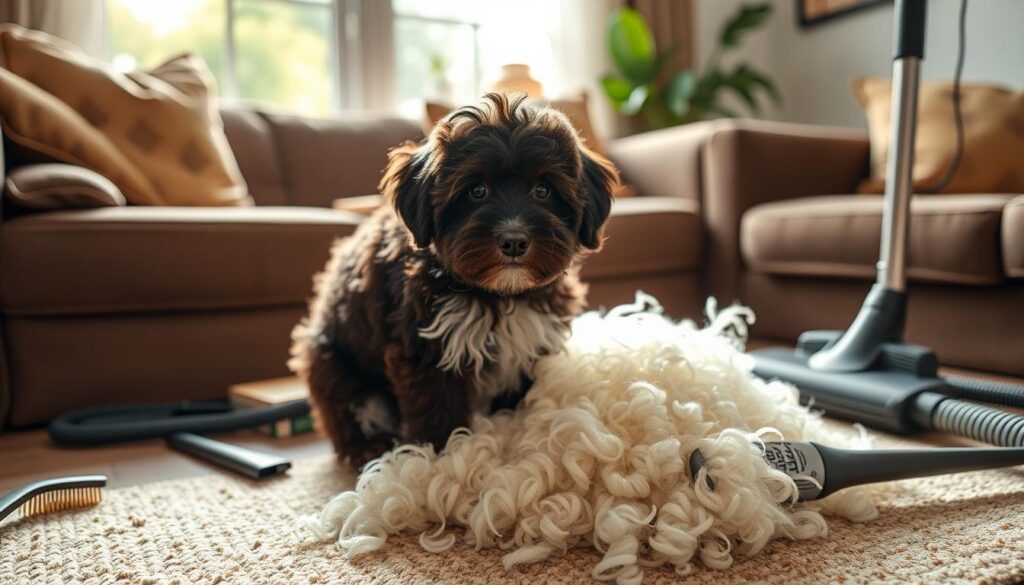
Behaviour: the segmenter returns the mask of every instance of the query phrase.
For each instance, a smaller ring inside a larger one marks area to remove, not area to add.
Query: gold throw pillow
[[[154,205],[213,206],[251,205],[251,200],[225,136],[213,93],[214,80],[202,59],[185,53],[152,70],[122,74],[106,63],[90,57],[72,45],[44,33],[5,23],[0,26],[0,118],[5,136],[16,145],[53,160],[90,168],[111,180],[132,204]]]
[[[942,193],[1024,193],[1024,92],[1015,92],[995,85],[961,84],[961,99],[964,122],[964,154],[956,172]],[[956,137],[951,82],[926,82],[920,86],[913,180],[915,189],[924,192],[935,186],[948,171],[955,155]],[[867,117],[871,147],[871,176],[860,185],[861,193],[882,193],[884,189],[890,134],[891,82],[887,79],[864,78],[854,81],[853,90]]]

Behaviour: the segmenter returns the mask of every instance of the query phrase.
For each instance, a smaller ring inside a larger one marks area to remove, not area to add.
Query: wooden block
[[[309,398],[308,388],[304,381],[296,377],[287,377],[234,385],[229,387],[229,397],[232,405],[238,408],[256,408],[275,405],[296,400]],[[307,414],[277,421],[260,426],[260,433],[274,437],[287,437],[313,431],[312,418]]]
[[[336,210],[353,212],[367,215],[373,212],[383,204],[383,197],[380,195],[368,195],[364,196],[347,197],[335,199],[332,204],[332,208]]]
[[[257,406],[274,405],[301,399],[308,399],[309,393],[306,383],[296,376],[279,378],[233,385],[229,387],[229,397],[233,403],[248,406]]]

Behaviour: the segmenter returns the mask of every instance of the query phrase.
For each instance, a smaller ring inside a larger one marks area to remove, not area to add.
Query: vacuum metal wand
[[[894,47],[893,75],[894,83],[891,107],[893,119],[887,165],[891,171],[886,176],[880,255],[877,267],[877,282],[890,290],[902,292],[906,290],[906,268],[909,227],[910,202],[913,191],[913,172],[920,61],[923,57],[924,40],[925,0],[905,0],[900,3]]]
[[[951,448],[884,450],[853,450],[832,448],[811,442],[764,442],[763,457],[769,465],[791,477],[796,483],[800,502],[822,498],[842,489],[858,485],[1009,466],[1024,465],[1024,448]],[[703,453],[698,449],[689,455],[689,470],[693,481],[699,481],[703,469],[704,482],[713,490],[715,485],[706,469],[707,462]]]
[[[895,12],[893,55],[892,127],[884,199],[880,253],[877,265],[877,280],[851,326],[829,346],[810,357],[807,364],[811,369],[829,372],[859,372],[868,369],[878,358],[883,343],[898,342],[902,339],[906,309],[906,269],[911,196],[913,192],[913,169],[920,61],[924,58],[924,34],[926,15],[926,0],[897,0]]]

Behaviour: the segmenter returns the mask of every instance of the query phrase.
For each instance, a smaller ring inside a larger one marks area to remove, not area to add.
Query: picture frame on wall
[[[798,23],[801,27],[811,27],[868,8],[884,4],[890,4],[893,0],[795,0],[797,5],[796,11]]]

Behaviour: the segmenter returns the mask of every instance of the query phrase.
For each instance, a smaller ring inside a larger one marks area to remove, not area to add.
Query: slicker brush
[[[101,501],[102,495],[101,488],[107,485],[107,477],[102,475],[88,475],[47,479],[27,484],[20,487],[0,498],[0,522],[20,507],[21,517],[26,518],[52,512],[96,505]]]

